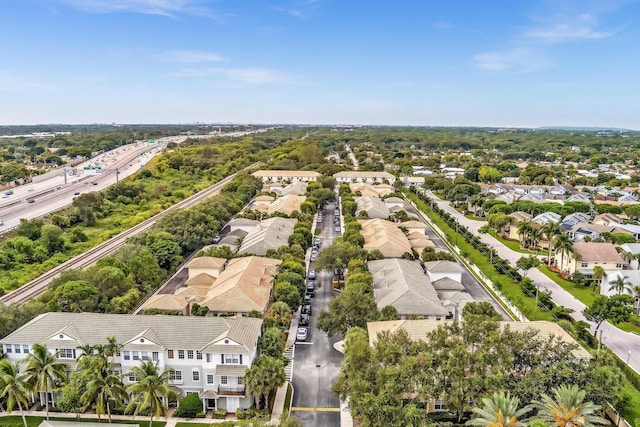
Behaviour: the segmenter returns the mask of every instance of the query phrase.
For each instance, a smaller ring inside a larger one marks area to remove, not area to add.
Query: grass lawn
[[[577,285],[572,282],[561,277],[556,273],[552,271],[546,266],[541,265],[538,268],[548,277],[584,304],[588,306],[592,304],[596,294],[594,294],[594,288],[590,286]]]
[[[624,409],[620,411],[620,414],[630,423],[634,426],[640,426],[640,392],[633,387],[628,381],[626,381],[622,391],[622,396],[627,401],[626,405],[624,405]]]
[[[467,214],[463,215],[468,219],[476,221],[485,221],[486,223],[486,219],[485,218],[479,217],[476,216],[471,213],[467,213]]]
[[[493,281],[496,286],[509,301],[519,308],[522,313],[529,319],[544,320],[553,320],[550,312],[540,308],[536,309],[534,297],[525,295],[520,286],[509,277],[503,274],[496,272],[489,262],[488,256],[477,250],[460,235],[458,239],[457,245],[462,252],[470,255],[466,258],[477,266],[483,273]],[[455,230],[449,227],[440,216],[434,213],[425,203],[412,193],[407,193],[407,196],[416,203],[419,208],[436,224],[449,239],[449,241],[455,241]]]
[[[285,398],[283,414],[289,414],[289,408],[291,407],[291,403],[293,391],[292,385],[289,382],[287,385],[287,392]]]
[[[0,416],[0,427],[23,427],[22,419],[20,415],[13,415],[4,417]],[[149,427],[149,421],[141,418],[136,420],[112,420],[112,424],[137,424],[141,427]],[[58,418],[55,417],[55,413],[50,413],[50,420],[54,421],[93,422],[98,422],[97,418],[91,419],[82,418],[78,420],[75,418],[62,417]],[[47,417],[37,417],[27,416],[26,419],[28,427],[37,427]],[[163,421],[153,421],[153,427],[164,427],[166,423]],[[102,418],[102,422],[108,425],[108,419],[106,416]]]
[[[543,250],[538,250],[535,252],[521,247],[519,242],[507,239],[495,234],[495,230],[490,230],[489,233],[491,235],[504,245],[510,249],[516,252],[527,254],[548,255],[547,251]]]

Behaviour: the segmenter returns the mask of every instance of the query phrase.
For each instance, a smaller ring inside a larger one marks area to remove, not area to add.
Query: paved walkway
[[[158,418],[154,417],[153,421],[166,422],[166,427],[175,427],[178,422],[198,423],[210,425],[216,423],[221,423],[225,421],[224,419],[198,418],[193,419],[172,417],[167,418],[163,417]],[[85,420],[93,420],[98,421],[98,417],[96,414],[86,413],[82,414],[54,412],[49,411],[49,418],[53,420],[57,418],[79,418]],[[134,417],[130,415],[112,415],[112,420],[125,420],[137,423],[149,423],[149,417],[140,416]],[[46,411],[25,411],[24,415],[28,417],[46,417]],[[20,417],[20,411],[14,410],[10,415],[5,412],[0,412],[0,419],[4,417],[13,416]],[[100,417],[102,423],[108,424],[108,417],[105,415]]]
[[[627,361],[634,370],[640,373],[640,336],[622,331],[606,321],[601,326],[603,344],[612,350],[622,361]],[[439,207],[454,217],[459,224],[466,227],[475,234],[480,236],[481,240],[495,249],[500,256],[515,266],[516,261],[525,254],[511,250],[491,235],[478,233],[478,229],[487,222],[469,219],[451,207],[448,202],[437,197],[431,191],[427,191],[427,195],[435,201]],[[538,269],[532,269],[527,277],[534,281],[541,289],[551,291],[552,299],[556,305],[563,306],[574,310],[571,316],[578,321],[587,321],[582,313],[585,305],[549,278]],[[588,321],[592,326],[592,332],[594,328],[593,323]]]

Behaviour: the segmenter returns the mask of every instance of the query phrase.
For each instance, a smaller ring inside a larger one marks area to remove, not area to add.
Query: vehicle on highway
[[[304,304],[302,308],[302,313],[304,314],[311,315],[312,313],[312,308],[310,304]]]
[[[93,180],[92,185],[98,185],[98,184],[95,180],[94,182]]]
[[[307,339],[307,328],[302,327],[297,329],[296,340],[299,341],[306,341]]]
[[[74,195],[78,195],[81,193],[79,192],[74,192]]]
[[[3,221],[1,219],[0,222],[0,226],[4,225]]]
[[[13,190],[7,190],[3,193],[6,195],[11,195],[13,194]]]
[[[301,314],[300,316],[299,325],[305,326],[309,325],[310,320],[310,316],[307,314]]]
[[[308,279],[313,280],[317,279],[316,278],[316,274],[315,270],[309,270],[308,275]]]
[[[36,201],[33,199],[27,199],[27,201],[26,199],[27,203],[33,203]]]

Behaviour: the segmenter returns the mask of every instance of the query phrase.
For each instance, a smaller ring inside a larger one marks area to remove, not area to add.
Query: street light
[[[626,361],[627,366],[629,366],[630,356],[631,356],[631,352],[629,349],[628,353],[627,362]]]

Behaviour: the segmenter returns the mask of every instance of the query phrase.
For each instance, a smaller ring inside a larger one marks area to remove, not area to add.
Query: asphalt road
[[[476,301],[487,301],[491,303],[498,313],[502,316],[504,320],[513,320],[504,309],[493,297],[486,289],[466,267],[463,263],[458,263],[463,269],[461,280],[466,292]],[[427,225],[427,236],[435,245],[438,250],[443,250],[451,253],[450,249],[447,246],[433,230]],[[417,214],[413,207],[406,202],[407,211],[411,213]]]
[[[605,321],[601,326],[603,344],[612,350],[620,359],[624,361],[637,372],[640,372],[640,336],[623,331]],[[523,254],[510,249],[490,235],[478,233],[478,228],[485,224],[485,221],[478,221],[469,219],[452,208],[447,201],[437,198],[431,191],[427,191],[427,195],[435,200],[439,207],[454,216],[461,225],[465,226],[471,231],[479,235],[482,241],[494,248],[501,257],[508,260],[513,266]],[[575,320],[586,320],[582,311],[586,306],[550,279],[538,269],[532,269],[528,275],[541,289],[551,291],[552,300],[558,305],[575,310],[571,315]],[[586,321],[592,326],[590,330],[594,331],[594,323]]]
[[[329,301],[336,294],[331,289],[331,273],[320,270],[317,274],[315,296],[312,300],[312,312],[307,341],[303,343],[296,343],[293,364],[293,386],[294,390],[292,406],[295,416],[301,420],[304,426],[333,427],[340,425],[340,399],[330,390],[338,377],[343,356],[334,348],[334,344],[343,338],[340,336],[328,337],[324,332],[316,328],[316,320],[320,310],[327,309]],[[325,207],[324,218],[321,228],[324,232],[319,236],[322,240],[322,247],[330,246],[335,236],[333,220],[334,216],[334,204]]]

